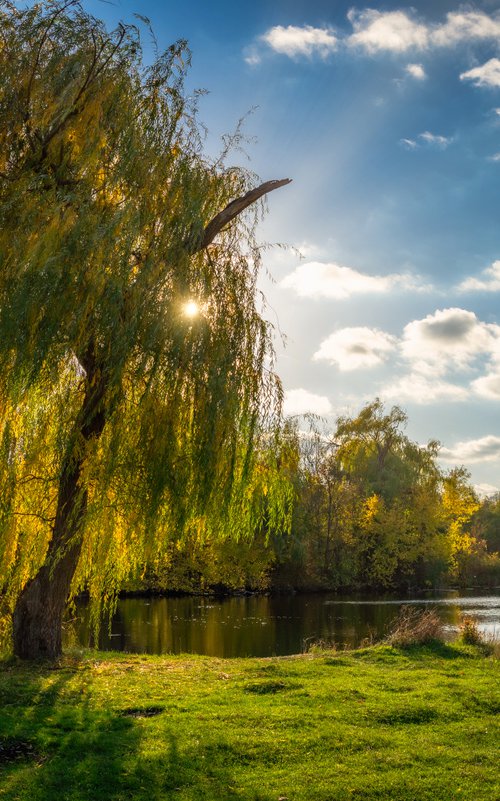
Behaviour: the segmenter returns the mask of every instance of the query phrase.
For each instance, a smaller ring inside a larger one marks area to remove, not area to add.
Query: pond
[[[500,594],[461,593],[451,591],[443,594],[412,598],[343,597],[331,594],[263,595],[233,596],[220,599],[196,596],[174,597],[137,597],[120,599],[109,633],[104,623],[99,642],[99,649],[154,654],[191,653],[228,657],[288,655],[304,651],[309,643],[320,640],[342,647],[357,647],[366,639],[378,640],[386,634],[404,604],[435,608],[442,618],[450,639],[455,635],[462,615],[473,616],[484,633],[500,639]],[[65,626],[65,644],[89,645],[88,608],[83,604],[78,607],[76,619]]]

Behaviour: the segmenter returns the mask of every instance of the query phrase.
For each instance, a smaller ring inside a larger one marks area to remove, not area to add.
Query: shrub
[[[478,625],[475,619],[469,616],[464,616],[461,621],[459,628],[461,642],[468,645],[484,645],[485,643],[484,637],[482,633],[479,629]]]
[[[392,628],[386,640],[387,644],[398,646],[418,645],[427,643],[438,640],[443,640],[444,636],[444,629],[443,624],[435,609],[420,609],[410,606],[403,606],[398,617],[393,624]]]
[[[302,653],[307,654],[320,654],[326,652],[333,652],[337,651],[337,644],[332,640],[310,637],[303,640]]]

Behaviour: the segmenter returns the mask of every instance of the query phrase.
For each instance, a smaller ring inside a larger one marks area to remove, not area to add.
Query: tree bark
[[[66,603],[81,551],[82,543],[81,525],[86,511],[87,493],[80,483],[87,445],[93,439],[101,436],[106,420],[106,383],[105,374],[96,366],[94,354],[89,354],[81,361],[86,370],[86,388],[83,403],[76,420],[63,462],[60,478],[56,514],[51,537],[44,563],[34,578],[30,580],[19,596],[13,614],[13,644],[14,654],[22,659],[56,658],[62,654],[62,623]]]
[[[232,201],[207,224],[199,236],[191,234],[183,245],[190,254],[194,254],[207,248],[213,241],[218,234],[234,219],[238,216],[248,207],[267,194],[290,183],[292,179],[282,179],[278,180],[271,180],[264,183]]]

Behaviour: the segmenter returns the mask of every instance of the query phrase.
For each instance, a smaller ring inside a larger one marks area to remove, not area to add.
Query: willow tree
[[[14,652],[21,657],[56,656],[61,652],[61,625],[66,602],[83,587],[89,588],[95,611],[115,593],[123,576],[158,558],[170,537],[243,535],[264,523],[272,529],[286,524],[289,489],[273,449],[271,420],[279,408],[280,387],[269,368],[272,346],[269,327],[258,312],[256,286],[259,250],[253,237],[262,196],[289,181],[271,181],[255,188],[250,174],[204,156],[194,98],[187,97],[182,87],[189,58],[185,42],[178,42],[145,67],[138,27],[121,25],[111,33],[76,2],[45,2],[24,10],[4,0],[0,16],[0,382],[1,404],[0,570],[4,605],[12,609]]]

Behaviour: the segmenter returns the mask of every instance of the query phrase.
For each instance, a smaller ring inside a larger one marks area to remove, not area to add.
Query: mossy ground
[[[58,665],[0,663],[0,800],[5,801],[167,801],[318,801],[335,801],[389,799],[393,801],[498,801],[500,794],[498,759],[500,694],[499,661],[470,646],[439,645],[401,649],[384,646],[346,653],[320,653],[289,658],[225,660],[196,656],[152,657],[103,653],[67,654]]]

